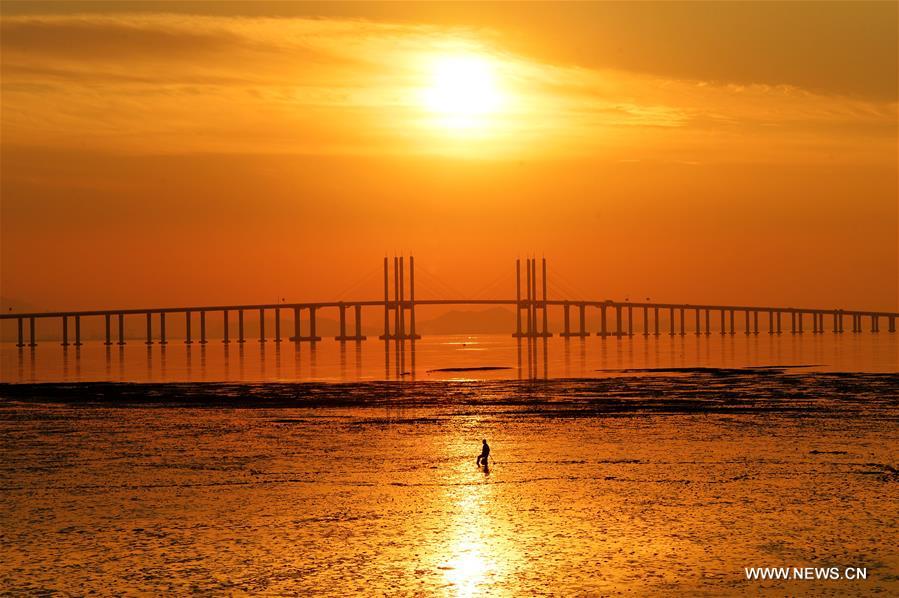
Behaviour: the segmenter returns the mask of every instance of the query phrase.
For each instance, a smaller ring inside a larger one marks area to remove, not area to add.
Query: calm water
[[[284,346],[186,345],[69,348],[43,343],[34,351],[2,348],[4,382],[62,381],[55,385],[0,385],[0,594],[121,594],[404,595],[745,595],[899,595],[899,521],[896,516],[899,481],[899,335],[804,335],[551,340],[530,346],[505,337],[431,337],[403,350],[377,342]],[[867,581],[746,581],[744,566],[868,567]],[[625,373],[628,368],[739,368],[778,365],[811,367]],[[493,460],[487,471],[474,466],[482,437],[491,441]],[[503,370],[438,372],[428,370],[481,366],[509,367]]]
[[[187,345],[179,341],[148,347],[135,340],[123,347],[107,347],[95,340],[76,349],[45,341],[33,349],[4,344],[0,348],[1,380],[6,382],[85,381],[108,380],[119,381],[349,381],[405,379],[505,379],[593,377],[610,374],[601,370],[638,368],[707,367],[745,367],[775,365],[809,365],[813,371],[899,372],[899,333],[825,335],[730,335],[654,337],[563,339],[556,337],[522,344],[506,335],[482,336],[433,336],[403,345],[374,340],[342,344],[329,339],[314,345],[249,341],[245,344],[212,342],[206,345]],[[488,371],[434,371],[445,368],[485,367],[508,368]]]

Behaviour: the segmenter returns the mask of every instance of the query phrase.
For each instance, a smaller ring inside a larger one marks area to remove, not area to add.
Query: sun
[[[430,85],[424,89],[422,96],[423,102],[427,110],[437,115],[440,123],[455,129],[464,129],[484,125],[489,115],[496,112],[501,108],[503,99],[499,89],[493,63],[489,59],[475,55],[438,56],[430,65]]]

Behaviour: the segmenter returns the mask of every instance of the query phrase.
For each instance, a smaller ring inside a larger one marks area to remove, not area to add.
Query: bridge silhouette
[[[870,332],[879,333],[881,319],[886,320],[889,333],[896,332],[897,312],[767,306],[725,305],[548,298],[546,259],[541,258],[539,278],[536,258],[526,258],[522,275],[522,261],[516,260],[516,297],[505,299],[422,299],[415,296],[415,258],[393,257],[392,269],[386,256],[383,261],[383,299],[362,300],[143,308],[139,309],[110,309],[0,314],[0,320],[17,320],[17,347],[36,347],[35,325],[38,319],[59,319],[61,345],[82,346],[81,324],[83,318],[104,318],[106,345],[125,345],[125,317],[143,316],[146,324],[146,345],[167,343],[166,318],[180,313],[184,318],[185,343],[208,343],[207,315],[215,313],[222,316],[222,342],[246,343],[245,322],[247,312],[258,314],[259,342],[267,342],[265,324],[267,311],[274,314],[273,342],[282,342],[282,312],[293,312],[293,330],[286,340],[297,343],[322,341],[317,332],[316,317],[321,310],[337,310],[339,331],[335,341],[366,341],[362,326],[362,308],[383,310],[383,331],[378,338],[387,341],[414,341],[421,338],[416,329],[416,306],[509,306],[516,312],[513,336],[522,339],[548,338],[554,335],[549,329],[549,308],[561,309],[563,314],[562,338],[591,336],[586,323],[587,309],[599,310],[599,327],[594,333],[601,337],[629,337],[635,334],[635,313],[643,336],[660,336],[663,318],[667,321],[667,334],[671,336],[688,334],[711,335],[714,319],[721,335],[736,334],[739,327],[745,335],[757,335],[763,327],[771,335],[787,332],[785,319],[789,317],[789,334],[804,334],[807,319],[813,334],[826,333],[826,322],[834,335],[844,333],[847,320],[852,333],[863,333],[863,320],[868,319]],[[237,336],[231,337],[231,313],[237,314]],[[74,339],[69,343],[69,320],[74,322]],[[302,331],[301,314],[308,313],[308,326]],[[200,335],[194,340],[192,325],[196,318]],[[577,327],[572,327],[571,310],[577,313]],[[348,330],[348,311],[353,317],[352,333]],[[25,327],[27,321],[29,333],[26,344]]]

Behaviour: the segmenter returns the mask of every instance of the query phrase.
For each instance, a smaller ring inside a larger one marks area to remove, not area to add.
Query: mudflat
[[[0,385],[0,524],[4,539],[0,585],[13,592],[190,592],[508,594],[739,594],[760,589],[775,594],[899,593],[896,504],[899,454],[899,375],[814,373],[763,369],[737,372],[659,372],[574,380],[317,384],[129,384],[109,383]],[[766,566],[867,567],[868,580],[747,581],[743,568]],[[474,466],[482,437],[490,440],[492,461],[486,471]]]

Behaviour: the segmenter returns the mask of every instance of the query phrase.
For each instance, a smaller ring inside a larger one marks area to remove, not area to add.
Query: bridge
[[[812,334],[824,334],[828,328],[835,334],[844,333],[847,320],[851,333],[861,333],[866,319],[871,333],[879,333],[881,320],[886,321],[888,333],[896,333],[897,312],[765,306],[698,304],[548,298],[546,260],[542,257],[539,278],[536,258],[526,258],[523,270],[521,260],[515,261],[516,296],[508,299],[421,299],[415,297],[415,258],[393,257],[392,269],[386,256],[383,262],[383,298],[367,300],[140,308],[0,314],[0,320],[17,320],[17,347],[36,347],[35,325],[38,319],[59,319],[61,345],[70,346],[69,321],[74,323],[72,346],[82,346],[81,324],[84,318],[102,318],[105,326],[105,345],[126,345],[125,317],[142,317],[146,324],[146,344],[167,344],[166,319],[179,315],[184,318],[186,344],[194,343],[193,326],[196,319],[199,328],[198,343],[207,344],[207,317],[217,313],[222,319],[222,342],[246,343],[245,326],[246,314],[258,314],[259,342],[267,342],[265,322],[267,312],[274,315],[273,342],[282,343],[282,312],[292,312],[293,330],[286,340],[297,343],[322,341],[316,329],[316,315],[323,310],[337,310],[340,331],[334,340],[360,342],[366,340],[362,327],[362,312],[365,307],[383,313],[383,330],[379,340],[414,341],[421,338],[416,331],[416,306],[508,306],[515,311],[514,337],[526,339],[547,338],[553,334],[549,329],[549,308],[560,309],[563,315],[562,338],[591,336],[586,323],[587,309],[599,311],[599,327],[594,333],[601,337],[631,337],[637,332],[645,336],[660,336],[665,321],[668,335],[711,335],[713,322],[721,335],[736,334],[739,327],[745,335],[758,335],[764,327],[769,335],[786,333],[787,319],[790,334],[804,334],[807,320]],[[302,331],[301,313],[308,313],[308,326]],[[232,338],[231,327],[236,316],[236,338]],[[353,320],[352,331],[348,325],[348,311]],[[572,311],[576,312],[576,326],[572,326]],[[28,323],[27,343],[24,331]]]

